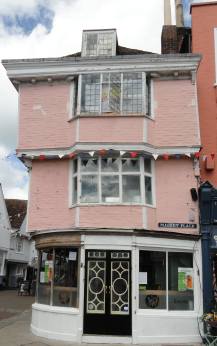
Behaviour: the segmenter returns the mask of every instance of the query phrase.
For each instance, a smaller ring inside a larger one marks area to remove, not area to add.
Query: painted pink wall
[[[148,121],[148,142],[157,146],[187,146],[200,145],[200,140],[198,132],[199,130],[197,110],[196,90],[195,85],[192,84],[191,80],[177,80],[159,81],[155,80],[153,90],[154,88],[154,109],[155,121]]]
[[[28,226],[29,230],[63,229],[74,226],[75,222],[75,209],[69,209],[68,202],[69,160],[49,160],[47,161],[41,161],[33,162],[30,184],[30,194],[28,216]]]
[[[60,147],[71,146],[75,139],[75,135],[76,123],[68,123],[69,111],[69,96],[70,89],[68,83],[48,84],[37,83],[36,85],[26,84],[21,85],[19,89],[20,100],[19,107],[19,132],[18,149],[56,148]]]
[[[167,161],[159,159],[156,162],[156,199],[157,201],[156,208],[147,207],[145,214],[142,206],[111,206],[101,205],[84,206],[69,208],[69,160],[63,160],[33,161],[33,167],[31,177],[29,209],[29,230],[32,231],[36,230],[71,229],[75,227],[104,228],[112,228],[141,229],[145,227],[144,220],[147,213],[147,228],[151,230],[158,229],[158,222],[178,222],[189,223],[189,212],[195,210],[195,224],[198,220],[197,203],[191,201],[190,190],[191,187],[196,187],[196,180],[193,175],[192,160],[187,158],[179,160],[172,159]],[[182,230],[182,232],[191,233],[191,230]],[[176,229],[172,231],[180,231]]]
[[[188,158],[184,159],[171,159],[167,161],[160,159],[156,160],[156,178],[155,176],[156,184],[156,209],[152,208],[148,208],[148,229],[156,229],[167,230],[158,227],[158,222],[191,223],[189,219],[190,214],[195,215],[195,220],[193,223],[198,223],[198,202],[193,202],[191,198],[190,191],[191,188],[197,188],[197,181],[194,176],[193,167],[193,163],[191,159]],[[169,230],[179,232],[194,233],[199,230],[173,229],[167,229]]]
[[[24,84],[20,86],[20,106],[19,139],[18,149],[27,149],[68,147],[72,146],[75,142],[119,142],[136,143],[147,142],[156,146],[173,146],[198,145],[199,143],[196,109],[195,87],[190,80],[178,80],[176,81],[154,81],[154,107],[155,119],[153,120],[138,116],[127,117],[103,115],[103,116],[76,118],[69,122],[69,108],[70,84],[66,83],[43,84],[39,83],[34,85],[28,84]]]

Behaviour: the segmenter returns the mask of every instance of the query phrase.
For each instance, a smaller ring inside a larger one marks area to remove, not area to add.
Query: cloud
[[[118,40],[120,45],[141,49],[154,52],[160,52],[160,43],[161,31],[163,23],[163,0],[148,1],[140,0],[134,0],[133,3],[129,0],[83,0],[0,0],[0,16],[9,16],[15,23],[12,30],[8,30],[8,28],[0,19],[0,59],[10,59],[63,56],[81,50],[82,29],[117,28]],[[6,76],[4,69],[0,66],[0,93],[1,97],[0,108],[0,147],[4,147],[9,152],[14,151],[17,145],[18,101],[18,97],[17,92]],[[0,161],[0,182],[2,182],[5,194],[14,194],[14,197],[27,195],[26,171],[20,168],[14,167],[11,161]],[[38,19],[38,10],[40,6],[44,7],[48,14],[47,20],[45,12],[44,16],[44,21]],[[36,18],[36,22],[30,24],[31,30],[25,32],[27,24],[24,23],[24,18]],[[21,25],[17,25],[16,18],[18,12],[21,19]],[[51,20],[49,25],[45,22]],[[18,179],[16,182],[16,175],[18,175]],[[49,18],[49,13],[51,13],[51,18]]]
[[[21,162],[17,159],[15,155],[10,155],[9,151],[6,147],[0,146],[0,181],[2,185],[5,198],[15,198],[28,199],[28,175],[27,170],[23,166]]]
[[[50,32],[54,15],[54,11],[44,6],[38,5],[33,13],[29,14],[25,14],[21,13],[15,14],[0,15],[0,20],[2,21],[5,31],[6,31],[10,34],[18,35],[22,33],[23,34],[28,35],[33,31],[36,26],[40,24],[45,27],[48,32]]]

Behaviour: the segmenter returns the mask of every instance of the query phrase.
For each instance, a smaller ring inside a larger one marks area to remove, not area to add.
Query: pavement
[[[0,346],[70,346],[81,346],[80,344],[73,343],[69,342],[64,342],[56,341],[38,337],[33,335],[30,330],[31,312],[31,304],[35,301],[34,297],[24,296],[18,296],[16,291],[0,291]],[[180,345],[159,345],[153,344],[147,345],[144,346],[182,346]],[[84,346],[101,346],[98,344],[81,344]],[[189,346],[199,346],[199,344],[195,345],[186,345]],[[111,345],[114,346],[120,346],[120,345]],[[107,346],[104,343],[103,346]]]

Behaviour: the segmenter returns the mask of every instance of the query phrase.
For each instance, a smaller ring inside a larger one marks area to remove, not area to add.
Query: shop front
[[[169,343],[180,342],[187,343],[200,341],[198,326],[198,319],[202,313],[202,296],[200,280],[201,264],[200,240],[196,237],[177,236],[169,238],[158,234],[150,236],[139,232],[115,232],[106,234],[102,231],[94,234],[86,232],[76,235],[69,232],[61,235],[67,242],[62,241],[60,234],[46,235],[36,238],[36,242],[39,252],[39,263],[37,297],[32,312],[32,330],[34,334],[50,338],[77,342],[140,343],[165,342]]]

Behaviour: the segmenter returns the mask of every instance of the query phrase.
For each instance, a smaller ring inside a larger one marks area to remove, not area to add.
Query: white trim
[[[2,63],[6,70],[9,78],[18,80],[33,77],[41,77],[39,78],[54,76],[55,78],[62,77],[66,77],[70,75],[78,75],[82,73],[94,72],[115,71],[137,72],[141,71],[165,71],[169,72],[182,71],[189,71],[196,70],[201,59],[201,55],[197,54],[164,55],[152,54],[145,54],[143,55],[119,56],[111,57],[109,60],[108,57],[88,58],[71,57],[59,59],[58,58],[36,59],[19,59],[3,60]]]
[[[150,83],[151,83],[150,88],[151,96],[150,94],[151,100],[151,108],[150,106],[151,110],[150,108],[151,112],[150,117],[151,119],[155,119],[155,105],[154,90],[154,82],[153,78],[151,78]]]
[[[104,344],[132,344],[132,337],[115,336],[105,335],[99,336],[101,335],[83,335],[82,338],[82,342],[86,343],[97,344],[103,345]]]
[[[102,149],[102,147],[106,150],[111,150],[109,149],[120,151],[138,151],[145,152],[148,154],[155,154],[162,155],[166,153],[171,154],[179,154],[184,155],[188,153],[194,154],[196,152],[200,149],[200,145],[191,146],[163,147],[158,147],[145,143],[133,143],[129,144],[123,143],[110,143],[106,142],[96,143],[89,142],[91,143],[80,142],[70,147],[54,149],[38,148],[40,149],[17,149],[17,157],[22,157],[22,154],[26,158],[32,159],[32,156],[38,156],[43,153],[47,158],[52,158],[52,156],[67,155],[74,151],[79,152],[83,152],[98,151]]]

